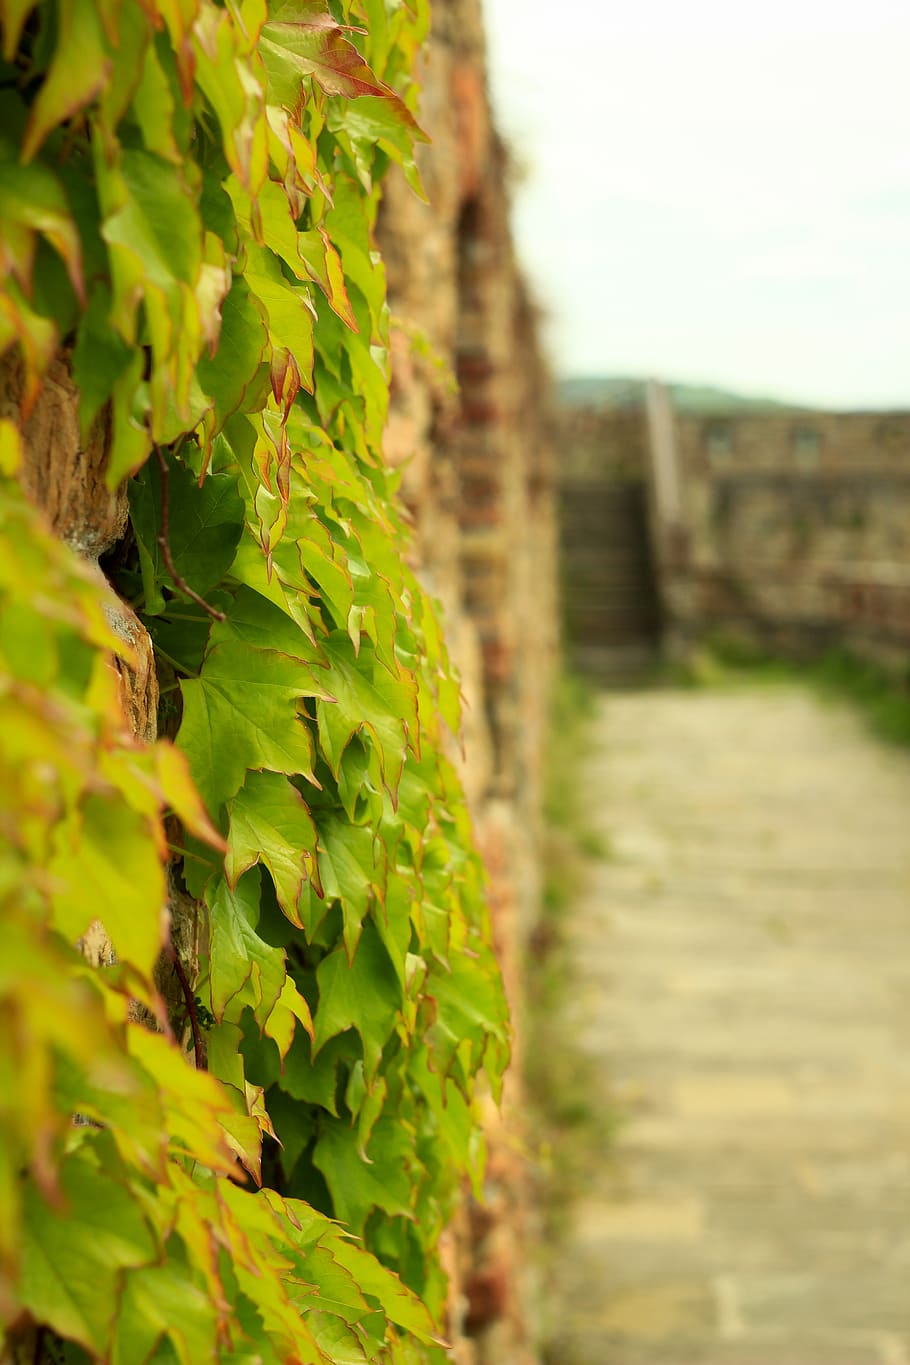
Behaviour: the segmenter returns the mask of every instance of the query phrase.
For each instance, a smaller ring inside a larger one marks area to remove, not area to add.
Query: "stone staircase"
[[[576,671],[605,685],[620,686],[638,684],[656,663],[660,628],[660,610],[648,529],[646,491],[643,480],[627,480],[610,483],[565,485],[561,490],[560,515],[563,620],[568,657]]]

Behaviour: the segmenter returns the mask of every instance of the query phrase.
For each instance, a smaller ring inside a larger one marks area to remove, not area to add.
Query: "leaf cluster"
[[[380,449],[388,398],[386,281],[372,236],[382,175],[395,160],[416,189],[413,64],[428,23],[424,0],[99,0],[0,0],[0,350],[19,349],[26,418],[52,357],[70,354],[84,432],[104,411],[112,429],[108,482],[130,478],[130,538],[117,562],[116,583],[151,632],[162,686],[161,741],[142,747],[125,728],[112,661],[131,652],[111,626],[117,608],[103,578],[52,537],[17,485],[17,432],[0,426],[2,474],[0,701],[4,737],[0,887],[6,929],[0,981],[4,1113],[0,1163],[0,1314],[14,1353],[55,1334],[70,1361],[414,1361],[433,1358],[446,1286],[434,1252],[465,1171],[479,1182],[483,1156],[473,1090],[482,1068],[496,1090],[507,1056],[506,1013],[466,810],[444,743],[458,719],[458,691],[434,609],[406,562],[407,532]],[[175,888],[195,904],[201,938],[194,1029],[204,1026],[207,1072],[190,1065],[188,1027],[165,1015],[159,984]],[[71,946],[101,920],[117,960],[96,970]]]

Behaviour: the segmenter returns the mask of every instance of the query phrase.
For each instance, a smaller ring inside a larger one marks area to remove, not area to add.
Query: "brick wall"
[[[425,64],[421,121],[433,141],[422,150],[421,171],[429,203],[420,203],[400,178],[391,180],[381,211],[380,243],[386,262],[393,319],[393,398],[386,443],[387,455],[402,468],[402,488],[416,527],[416,557],[424,580],[444,606],[449,644],[461,671],[468,723],[460,763],[489,877],[496,935],[514,1014],[520,1015],[521,952],[537,913],[540,791],[548,690],[556,643],[553,463],[547,372],[537,346],[534,310],[514,258],[509,226],[508,156],[493,126],[488,98],[480,0],[434,0],[434,31]],[[520,1156],[520,1039],[517,1035],[503,1114],[489,1110],[490,1155],[485,1207],[470,1205],[451,1240],[451,1331],[461,1365],[529,1365],[535,1358],[526,1300],[522,1248],[527,1236],[529,1172]]]

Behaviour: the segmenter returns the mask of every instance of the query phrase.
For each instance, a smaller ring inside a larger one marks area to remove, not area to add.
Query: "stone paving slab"
[[[610,857],[596,866],[570,921],[572,984],[562,1023],[586,1051],[608,1107],[620,1111],[619,1135],[589,1154],[590,1183],[571,1214],[554,1287],[557,1326],[548,1359],[558,1365],[910,1365],[910,756],[872,740],[852,711],[821,704],[803,690],[759,688],[752,692],[660,692],[605,696],[586,777],[589,821],[608,844]]]

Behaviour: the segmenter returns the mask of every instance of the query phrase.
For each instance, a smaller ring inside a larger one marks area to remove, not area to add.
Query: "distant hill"
[[[560,402],[571,407],[593,406],[602,407],[632,407],[643,403],[647,380],[641,378],[626,376],[590,376],[562,380],[557,387]],[[798,411],[797,405],[763,397],[749,396],[713,387],[678,383],[667,383],[676,411],[699,414],[742,412]]]

